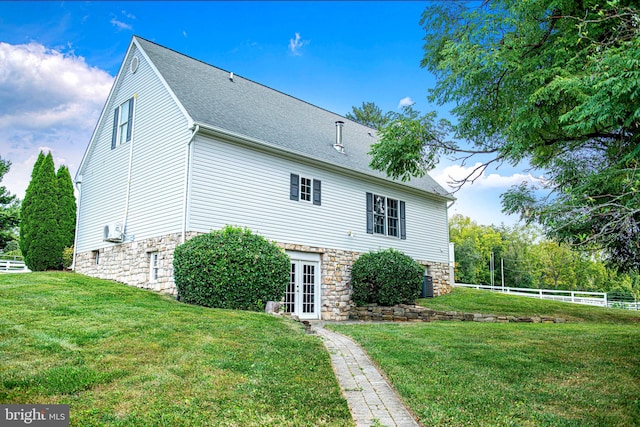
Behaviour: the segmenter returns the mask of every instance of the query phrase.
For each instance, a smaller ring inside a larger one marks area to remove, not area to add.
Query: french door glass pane
[[[296,265],[292,262],[290,272],[290,280],[285,293],[284,304],[286,313],[294,313],[295,298],[295,294],[296,284],[295,285],[296,277]]]
[[[315,304],[315,266],[306,264],[303,264],[303,313],[313,313]]]

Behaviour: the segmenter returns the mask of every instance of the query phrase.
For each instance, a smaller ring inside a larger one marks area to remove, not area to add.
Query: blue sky
[[[426,2],[100,2],[0,2],[0,156],[14,163],[2,183],[14,194],[23,197],[33,164],[40,150],[51,151],[57,165],[66,164],[74,176],[131,39],[134,34],[339,114],[345,114],[364,101],[373,101],[384,110],[398,110],[403,103],[415,103],[415,108],[424,112],[436,109],[441,117],[449,117],[448,109],[427,102],[428,89],[434,86],[434,78],[420,66],[424,33],[419,24]],[[449,214],[461,213],[483,224],[515,223],[517,219],[500,213],[499,193],[531,176],[519,168],[502,167],[498,170],[490,169],[473,184],[458,192]],[[444,159],[431,175],[445,186],[449,175],[460,177],[471,164],[462,167],[459,162]]]

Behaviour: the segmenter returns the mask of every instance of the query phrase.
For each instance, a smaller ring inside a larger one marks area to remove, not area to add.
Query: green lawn
[[[621,323],[634,323],[640,325],[640,311],[597,307],[585,305],[538,299],[529,297],[522,297],[481,290],[458,287],[454,288],[450,294],[435,298],[417,300],[419,305],[441,311],[456,311],[478,313],[489,313],[498,315],[563,317],[569,321],[576,322]]]
[[[424,426],[640,426],[640,314],[524,298],[458,288],[449,296],[419,301],[424,305],[440,310],[479,312],[524,316],[533,315],[550,315],[568,318],[576,323],[558,324],[498,324],[463,322],[437,322],[429,323],[330,325],[332,329],[355,338],[386,374],[409,407]]]
[[[0,403],[58,403],[70,405],[72,426],[347,426],[353,425],[346,402],[342,397],[326,351],[318,337],[306,335],[298,323],[265,314],[211,309],[181,304],[169,297],[123,285],[69,273],[33,273],[27,274],[0,275]]]

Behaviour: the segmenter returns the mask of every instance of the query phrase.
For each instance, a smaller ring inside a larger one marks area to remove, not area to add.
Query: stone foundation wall
[[[76,253],[75,271],[79,273],[94,277],[121,282],[131,286],[148,289],[173,295],[177,295],[177,290],[173,278],[173,254],[176,247],[181,241],[181,232],[139,241],[128,242],[107,247],[94,251]],[[150,281],[150,261],[152,252],[158,252],[158,271],[156,280]],[[188,239],[198,234],[191,232],[186,234]]]
[[[370,304],[370,305],[358,307],[352,307],[349,318],[350,320],[371,321],[390,321],[401,322],[405,321],[414,322],[449,321],[466,321],[496,323],[507,323],[511,322],[524,323],[564,323],[567,319],[550,317],[529,317],[499,316],[491,314],[470,313],[437,311],[423,307],[414,305],[406,305],[402,304],[391,307],[386,307]]]
[[[164,236],[110,246],[96,251],[83,252],[76,254],[75,271],[89,276],[121,282],[136,287],[177,295],[177,291],[173,278],[173,255],[175,248],[181,242],[181,232]],[[348,320],[353,306],[351,299],[350,275],[353,262],[362,254],[358,252],[286,243],[276,243],[285,250],[313,253],[318,253],[321,258],[321,320]],[[435,263],[419,260],[433,278],[434,296],[447,294],[451,291],[449,265],[445,263]],[[158,252],[158,272],[156,280],[150,281],[150,259],[153,252]],[[188,232],[187,239],[202,233]]]

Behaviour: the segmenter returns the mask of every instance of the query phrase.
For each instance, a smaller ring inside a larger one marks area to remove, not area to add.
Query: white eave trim
[[[194,124],[193,120],[185,108],[166,81],[155,65],[150,59],[141,45],[140,45],[136,36],[133,36],[132,42],[136,45],[141,54],[150,66],[163,85],[179,108],[188,122],[188,127],[191,128]],[[122,63],[126,62],[126,60]]]
[[[135,35],[133,36],[118,72],[115,77],[110,91],[99,118],[94,129],[88,145],[84,153],[76,173],[75,178],[83,174],[83,170],[89,154],[95,142],[97,132],[104,119],[105,115],[109,111],[106,107],[110,105],[114,96],[115,90],[122,77],[123,72],[126,72],[125,65],[132,52],[134,45],[150,66],[153,71],[166,89],[188,122],[188,127],[193,127],[193,120],[177,97],[139,43]]]

